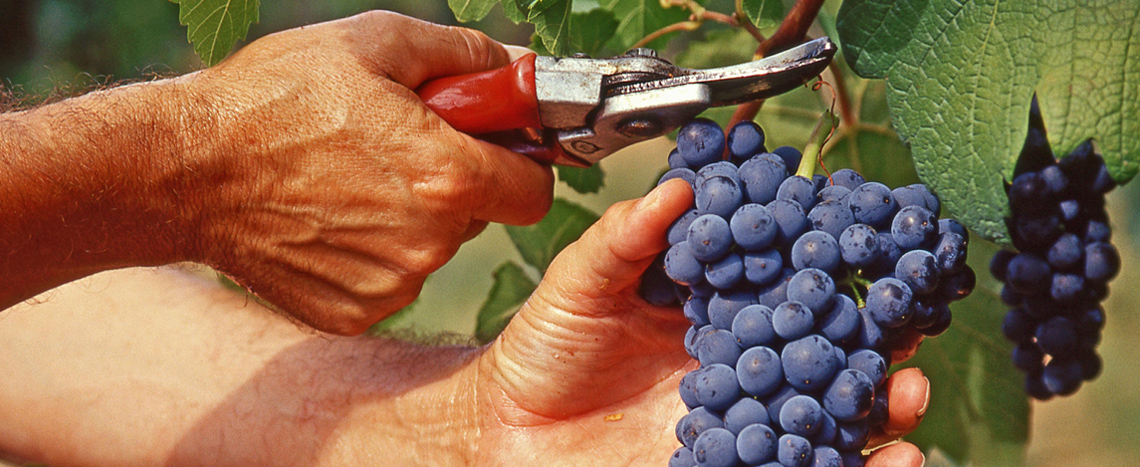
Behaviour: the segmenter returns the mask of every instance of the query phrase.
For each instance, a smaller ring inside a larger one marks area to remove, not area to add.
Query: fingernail
[[[930,400],[930,382],[928,378],[924,376],[925,386],[925,395],[923,404],[920,408],[916,413],[918,417],[922,417],[926,412],[929,406]]]

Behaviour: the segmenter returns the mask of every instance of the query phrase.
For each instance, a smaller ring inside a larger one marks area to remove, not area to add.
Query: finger
[[[873,452],[868,459],[865,467],[923,467],[925,458],[920,449],[912,444],[903,442],[888,446]]]
[[[475,139],[461,133],[453,133],[463,140],[458,146],[474,156],[480,176],[476,178],[478,185],[471,190],[472,213],[474,219],[513,225],[528,225],[540,221],[550,208],[553,198],[554,173],[551,167],[496,145]]]
[[[520,46],[512,45],[504,45],[507,51],[511,62],[523,56],[530,54],[534,54],[535,52],[528,48]]]
[[[930,385],[929,381],[918,368],[907,368],[895,372],[886,382],[887,397],[889,402],[888,409],[888,418],[880,430],[873,434],[869,445],[874,446],[900,437],[915,430],[919,425],[929,406],[930,392]]]
[[[509,63],[509,55],[503,46],[480,32],[466,28],[438,25],[387,11],[372,11],[355,16],[349,19],[354,25],[353,35],[362,58],[373,67],[373,71],[413,90],[428,79],[483,71],[504,66]]]
[[[665,233],[671,223],[692,204],[692,191],[687,183],[670,181],[657,187],[642,199],[623,202],[610,207],[600,220],[556,258],[547,274],[554,279],[543,282],[559,285],[561,290],[551,295],[559,300],[573,301],[581,297],[596,298],[628,288],[636,282],[657,253],[667,247]]]

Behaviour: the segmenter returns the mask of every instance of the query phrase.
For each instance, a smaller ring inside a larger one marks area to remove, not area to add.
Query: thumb
[[[582,310],[580,299],[597,299],[622,291],[636,284],[654,256],[668,246],[664,236],[670,224],[692,204],[692,191],[687,183],[670,181],[657,187],[643,198],[616,204],[609,209],[595,225],[585,232],[581,238],[555,259],[548,271],[543,283],[558,288],[548,293],[540,286],[538,292],[561,309],[589,314],[591,310]]]
[[[387,11],[372,11],[349,18],[353,25],[353,34],[362,58],[373,71],[413,90],[427,80],[438,77],[458,75],[489,70],[507,65],[510,61],[508,52],[502,44],[491,39],[481,32],[465,28],[445,26],[427,22]]]

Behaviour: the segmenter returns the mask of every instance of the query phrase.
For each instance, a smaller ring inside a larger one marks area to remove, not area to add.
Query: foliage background
[[[185,28],[178,25],[178,5],[162,0],[0,0],[0,84],[29,104],[127,80],[152,78],[191,71],[202,66],[185,37]],[[1112,286],[1113,291],[1106,305],[1109,319],[1100,349],[1106,363],[1103,375],[1072,397],[1032,405],[1031,440],[1024,465],[1055,466],[1133,465],[1140,456],[1140,383],[1140,348],[1132,338],[1140,333],[1140,274],[1134,269],[1140,237],[1140,213],[1136,209],[1140,186],[1133,184],[1110,195],[1116,242],[1126,266]],[[493,267],[507,260],[522,261],[503,228],[493,225],[482,235],[462,248],[457,258],[431,277],[413,313],[400,315],[385,323],[390,329],[409,330],[421,336],[447,335],[467,341],[475,331],[475,317],[491,284]],[[283,29],[336,18],[371,9],[389,9],[438,23],[457,24],[445,0],[324,0],[264,0],[259,23],[250,26],[250,39]],[[597,194],[581,195],[559,183],[556,193],[600,213],[614,201],[638,197],[650,188],[664,164],[671,142],[659,140],[632,147],[602,162],[607,174],[606,188]],[[863,164],[862,170],[894,178],[885,182],[894,186],[914,176],[912,166],[889,163],[908,156],[880,132],[868,131],[830,148],[829,168]],[[802,146],[813,117],[802,109],[819,105],[816,97],[803,90],[766,105],[758,119],[769,133],[770,147],[785,144]],[[698,32],[681,34],[669,43],[665,55],[689,66],[708,66],[743,60],[752,42],[733,48],[730,40],[710,45],[703,40],[708,36],[732,36],[735,32],[711,25]],[[464,25],[480,29],[504,43],[529,44],[533,27],[505,22],[498,4],[485,20]],[[859,91],[863,122],[883,127],[885,107],[881,85],[848,77]],[[932,417],[914,437],[924,439],[959,436],[964,428]],[[714,0],[707,4],[713,10],[731,11],[730,2]],[[948,350],[938,355],[952,360],[969,358]],[[945,465],[938,453],[930,453],[930,465]],[[848,157],[853,150],[861,150],[857,159]],[[994,309],[987,312],[1001,315],[1005,309]],[[998,465],[997,460],[976,465]],[[935,394],[935,403],[947,396]],[[986,261],[975,257],[975,266]],[[1018,390],[999,387],[993,391]]]

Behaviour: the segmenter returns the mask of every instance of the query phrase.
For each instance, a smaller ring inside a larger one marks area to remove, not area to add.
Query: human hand
[[[692,203],[691,192],[681,181],[662,185],[641,200],[622,202],[610,208],[600,221],[557,257],[540,285],[499,338],[480,357],[477,395],[485,413],[477,462],[481,465],[631,465],[664,466],[677,445],[673,425],[686,411],[676,391],[682,376],[696,366],[681,344],[688,324],[679,310],[650,306],[636,294],[640,275],[666,245],[663,232]],[[887,433],[879,432],[871,440],[878,445],[916,429],[929,400],[928,383],[917,368],[899,371],[887,382],[890,403]],[[866,465],[873,467],[920,466],[924,459],[919,449],[908,443],[897,443],[874,452]]]
[[[477,31],[436,25],[387,12],[372,12],[341,20],[282,32],[259,39],[220,64],[176,81],[184,85],[195,107],[186,110],[195,133],[187,138],[185,172],[175,182],[191,230],[198,233],[185,258],[211,265],[301,321],[327,332],[355,334],[414,300],[426,276],[451,258],[462,243],[476,235],[490,222],[526,224],[538,221],[551,205],[553,179],[551,169],[515,153],[455,131],[425,106],[412,91],[429,78],[488,70],[510,63],[506,49]]]

